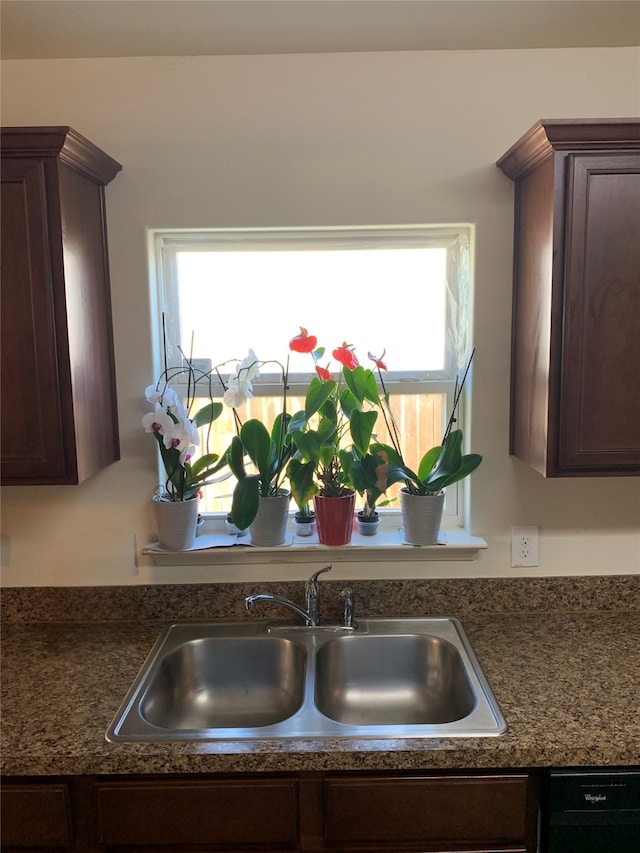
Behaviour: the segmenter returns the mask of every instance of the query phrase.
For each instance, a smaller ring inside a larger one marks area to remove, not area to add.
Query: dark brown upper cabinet
[[[511,385],[510,453],[548,477],[640,475],[640,121],[636,119],[605,120],[543,120],[534,125],[496,164],[515,184],[515,229]]]
[[[119,458],[119,445],[104,192],[104,188],[122,167],[70,127],[18,127],[1,129],[1,357],[1,477],[3,485],[78,484]]]

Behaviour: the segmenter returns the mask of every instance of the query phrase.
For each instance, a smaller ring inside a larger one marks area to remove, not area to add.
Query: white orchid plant
[[[161,499],[174,502],[194,499],[212,477],[227,465],[226,450],[222,455],[206,452],[192,464],[191,460],[200,444],[199,428],[206,426],[210,427],[223,411],[222,404],[211,400],[191,417],[189,413],[194,397],[193,390],[197,381],[209,378],[205,373],[197,377],[191,365],[187,367],[164,371],[158,383],[145,388],[145,399],[154,405],[154,410],[142,417],[142,424],[146,432],[153,434],[157,442],[166,473],[166,480],[156,491]],[[170,382],[188,374],[188,406],[184,406]]]

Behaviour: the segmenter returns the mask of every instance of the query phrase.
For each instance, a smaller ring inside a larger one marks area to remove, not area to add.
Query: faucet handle
[[[358,626],[354,619],[354,609],[353,594],[351,588],[346,588],[341,591],[340,596],[343,601],[343,628],[356,629]]]
[[[318,578],[321,574],[329,572],[332,570],[332,565],[328,565],[314,573],[306,582],[306,587],[308,591],[312,591],[317,593],[318,587]]]

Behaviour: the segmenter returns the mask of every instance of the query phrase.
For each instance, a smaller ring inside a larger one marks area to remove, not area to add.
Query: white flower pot
[[[252,544],[259,546],[265,546],[269,547],[281,545],[285,542],[290,498],[290,492],[281,488],[276,496],[260,496],[258,514],[249,528]]]
[[[198,515],[198,497],[185,501],[173,501],[162,500],[159,496],[154,496],[153,501],[158,539],[161,548],[172,551],[186,550],[193,546],[195,540]]]
[[[444,507],[445,495],[443,491],[435,495],[413,495],[403,487],[400,491],[400,499],[405,541],[409,544],[416,545],[430,545],[437,544]]]

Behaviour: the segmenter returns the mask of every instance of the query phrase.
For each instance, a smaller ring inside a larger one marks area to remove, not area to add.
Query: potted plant
[[[277,362],[282,372],[283,398],[283,411],[276,416],[270,430],[259,420],[254,417],[241,425],[237,435],[233,437],[227,456],[228,464],[237,481],[233,493],[231,515],[234,524],[241,531],[249,527],[253,544],[267,546],[281,545],[285,540],[290,494],[284,485],[288,463],[294,451],[289,432],[292,419],[286,408],[288,383],[288,369]],[[251,394],[251,381],[259,375],[259,368],[267,362],[259,362],[251,349],[249,357],[240,364],[237,373],[229,381],[224,399],[235,408]],[[253,469],[248,470],[245,461],[248,457]]]
[[[371,536],[377,535],[380,519],[376,506],[388,506],[392,500],[385,500],[378,504],[378,502],[388,487],[388,471],[389,465],[386,451],[380,448],[379,452],[369,452],[362,455],[356,453],[351,471],[351,478],[355,488],[364,498],[364,507],[357,512],[356,519],[360,535]]]
[[[243,424],[238,435],[233,437],[228,457],[229,467],[237,479],[233,494],[231,514],[234,523],[240,531],[249,527],[253,544],[269,546],[282,544],[285,539],[290,493],[283,485],[287,462],[291,454],[291,445],[286,434],[288,419],[285,412],[276,417],[271,432],[257,419],[252,419]],[[256,473],[248,473],[245,464],[245,454],[250,458]]]
[[[143,417],[141,422],[147,433],[154,434],[166,473],[166,480],[157,488],[153,499],[160,546],[169,550],[181,550],[191,547],[195,538],[198,513],[198,498],[200,491],[227,463],[225,453],[220,456],[214,453],[206,452],[195,461],[191,461],[200,441],[199,428],[210,427],[222,412],[222,404],[213,401],[209,393],[209,401],[192,416],[190,412],[195,400],[196,383],[206,378],[204,374],[197,374],[188,362],[187,368],[166,369],[155,385],[148,386],[145,391],[146,400],[154,405],[154,410]],[[185,407],[170,383],[186,376],[188,380],[187,403]]]
[[[435,446],[424,454],[415,471],[408,467],[402,455],[399,438],[399,432],[392,414],[381,371],[386,368],[382,362],[377,362],[379,378],[385,392],[381,398],[383,414],[387,422],[393,446],[374,442],[371,446],[372,454],[385,457],[387,464],[387,487],[399,482],[404,482],[400,495],[405,541],[410,544],[427,545],[437,543],[444,505],[445,488],[467,477],[480,465],[482,458],[478,453],[462,454],[463,435],[461,429],[454,429],[456,411],[473,356],[472,352],[461,382],[454,391],[454,404],[440,445]]]
[[[297,449],[296,455],[290,459],[287,470],[287,475],[291,488],[292,496],[298,508],[293,517],[294,530],[298,536],[309,537],[315,533],[316,525],[316,519],[315,512],[312,508],[311,501],[317,490],[314,478],[315,464],[310,461],[305,462],[300,459]]]
[[[297,457],[302,463],[289,472],[293,490],[301,489],[302,476],[308,478],[311,471],[315,484],[313,495],[319,540],[322,544],[335,545],[347,544],[350,540],[353,524],[355,492],[351,477],[355,451],[362,455],[367,452],[378,413],[373,407],[379,397],[373,371],[362,368],[358,363],[352,347],[346,343],[332,351],[334,358],[343,365],[336,381],[328,369],[317,365],[325,350],[317,347],[317,339],[301,327],[301,333],[290,342],[290,348],[298,352],[307,352],[312,355],[316,374],[312,379],[306,393],[303,423],[291,433]]]

